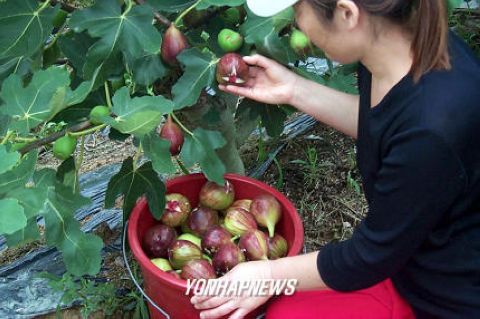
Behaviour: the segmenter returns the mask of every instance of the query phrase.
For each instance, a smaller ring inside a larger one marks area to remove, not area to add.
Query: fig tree
[[[169,141],[170,143],[170,152],[172,156],[178,155],[180,152],[184,142],[184,137],[183,133],[181,129],[177,124],[173,122],[171,116],[169,115],[166,122],[163,126],[160,132],[160,137]]]

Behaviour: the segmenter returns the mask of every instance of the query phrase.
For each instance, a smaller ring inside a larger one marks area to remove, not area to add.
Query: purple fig
[[[259,230],[251,230],[242,235],[239,242],[239,247],[245,254],[248,260],[268,260],[268,236],[263,232]]]
[[[228,53],[221,58],[217,65],[216,74],[216,79],[219,84],[227,84],[241,86],[245,85],[249,78],[249,67],[240,55],[236,53]]]
[[[176,28],[176,26],[172,23],[168,28],[165,33],[163,39],[161,47],[161,55],[164,61],[168,64],[172,66],[178,65],[177,56],[180,53],[185,49],[189,47],[188,40],[182,32]]]
[[[145,234],[143,238],[143,248],[147,255],[152,258],[166,258],[168,255],[168,248],[171,244],[176,238],[177,234],[174,228],[162,224],[158,224],[148,229]]]
[[[227,208],[233,203],[235,195],[233,184],[226,179],[225,185],[221,186],[213,182],[208,181],[201,188],[199,196],[199,200],[201,205],[212,209],[218,210],[222,210]]]
[[[256,221],[259,225],[267,228],[269,232],[269,237],[273,237],[275,229],[275,226],[280,219],[282,211],[280,203],[276,199],[276,198],[270,195],[259,195],[253,199],[250,210],[250,212],[254,217]]]
[[[185,240],[189,241],[193,243],[199,247],[201,247],[201,238],[198,237],[192,234],[188,233],[184,233],[178,237],[178,240]]]
[[[160,137],[170,142],[170,152],[172,156],[178,155],[180,152],[184,142],[184,135],[181,129],[177,124],[173,122],[171,116],[169,115],[166,122],[162,127],[160,133]]]
[[[288,246],[287,242],[284,237],[276,233],[273,237],[269,237],[268,240],[268,258],[274,260],[274,259],[278,259],[286,256],[288,251]]]
[[[171,227],[175,227],[179,226],[184,222],[185,222],[191,210],[191,206],[189,200],[185,196],[176,193],[166,194],[166,206],[163,214],[161,219],[162,223],[166,225]]]
[[[238,207],[234,207],[227,210],[227,213],[225,217],[224,224],[225,229],[235,236],[239,235],[243,235],[246,231],[257,229],[257,225],[253,216],[249,212],[244,209]]]
[[[170,263],[167,259],[161,258],[154,258],[156,259],[151,259],[151,261],[155,266],[164,271],[168,271],[173,270],[173,269]]]
[[[186,280],[191,279],[214,279],[217,277],[215,271],[213,267],[207,260],[201,259],[193,260],[186,263],[182,268],[181,275],[180,273],[181,278]]]
[[[188,261],[196,259],[202,259],[202,252],[200,248],[196,245],[189,241],[183,240],[177,240],[172,243],[168,249],[168,254],[169,260],[171,264],[174,269],[181,269]]]
[[[192,211],[188,217],[187,221],[187,225],[193,234],[201,237],[209,228],[213,226],[218,225],[219,221],[218,212],[212,209],[205,207],[198,207]]]
[[[231,234],[225,229],[220,226],[214,226],[207,230],[207,232],[203,235],[201,243],[202,250],[208,254],[215,254],[218,250],[219,247],[226,244],[231,243]]]
[[[238,264],[245,261],[244,253],[239,249],[239,247],[232,243],[228,244],[222,245],[217,252],[214,257],[212,262],[214,268],[216,272],[219,276],[223,275],[229,271],[233,268]]]

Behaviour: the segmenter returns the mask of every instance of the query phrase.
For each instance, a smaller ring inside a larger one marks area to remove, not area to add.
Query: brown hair
[[[411,73],[416,83],[425,73],[434,70],[447,70],[451,68],[449,52],[448,51],[448,21],[445,0],[353,0],[361,9],[374,16],[380,16],[406,28],[410,32],[413,37],[412,49],[413,53],[413,62]],[[317,13],[328,20],[333,18],[337,0],[306,0]]]

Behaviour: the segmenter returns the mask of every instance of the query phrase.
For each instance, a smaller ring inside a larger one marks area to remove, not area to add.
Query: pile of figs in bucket
[[[154,303],[149,302],[150,318],[155,319],[165,318],[164,311],[172,318],[199,318],[199,311],[190,304],[191,295],[187,295],[187,281],[182,278],[198,278],[193,276],[219,277],[232,268],[234,264],[254,258],[265,258],[265,246],[262,240],[267,238],[267,243],[279,241],[280,249],[267,250],[266,258],[284,255],[284,248],[280,236],[286,240],[287,256],[294,256],[301,252],[304,238],[302,222],[293,204],[282,194],[273,188],[255,179],[235,174],[226,174],[225,178],[233,188],[233,200],[229,197],[228,201],[233,201],[229,207],[222,209],[205,208],[200,201],[201,189],[208,183],[204,174],[190,174],[171,179],[166,182],[168,198],[187,198],[190,205],[184,217],[181,212],[183,203],[179,200],[178,207],[175,203],[167,204],[162,220],[156,220],[150,211],[146,198],[142,198],[135,206],[129,218],[128,229],[128,242],[142,273],[144,290]],[[262,198],[261,194],[273,196],[280,205],[281,211],[278,222],[274,225],[274,236],[270,237],[268,228],[258,223],[252,213],[253,199]],[[253,248],[253,255],[247,252],[247,248],[239,245],[243,235],[246,247],[260,241],[261,249]],[[248,318],[255,318],[259,311],[255,311],[249,314]],[[178,215],[182,216],[178,227],[175,220]],[[152,245],[152,241],[156,243],[167,243],[160,245]],[[164,312],[159,311],[153,303],[160,307]],[[202,248],[202,238],[207,238],[204,244]],[[159,235],[149,239],[155,232]],[[229,210],[234,212],[227,218]],[[220,251],[220,246],[227,246]],[[243,216],[239,223],[239,216]],[[215,245],[219,242],[224,244]]]

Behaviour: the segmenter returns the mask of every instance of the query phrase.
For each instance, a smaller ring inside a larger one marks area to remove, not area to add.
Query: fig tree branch
[[[154,10],[154,14],[155,20],[159,23],[164,25],[167,27],[169,27],[171,23],[171,21],[167,18],[162,15]],[[140,5],[141,5],[145,4],[145,0],[135,0],[136,3]]]
[[[89,121],[85,121],[71,127],[58,132],[56,132],[44,138],[37,140],[36,141],[25,146],[19,150],[19,151],[22,155],[27,153],[32,150],[51,143],[55,141],[66,134],[68,132],[79,132],[87,129],[91,127],[92,125]]]

